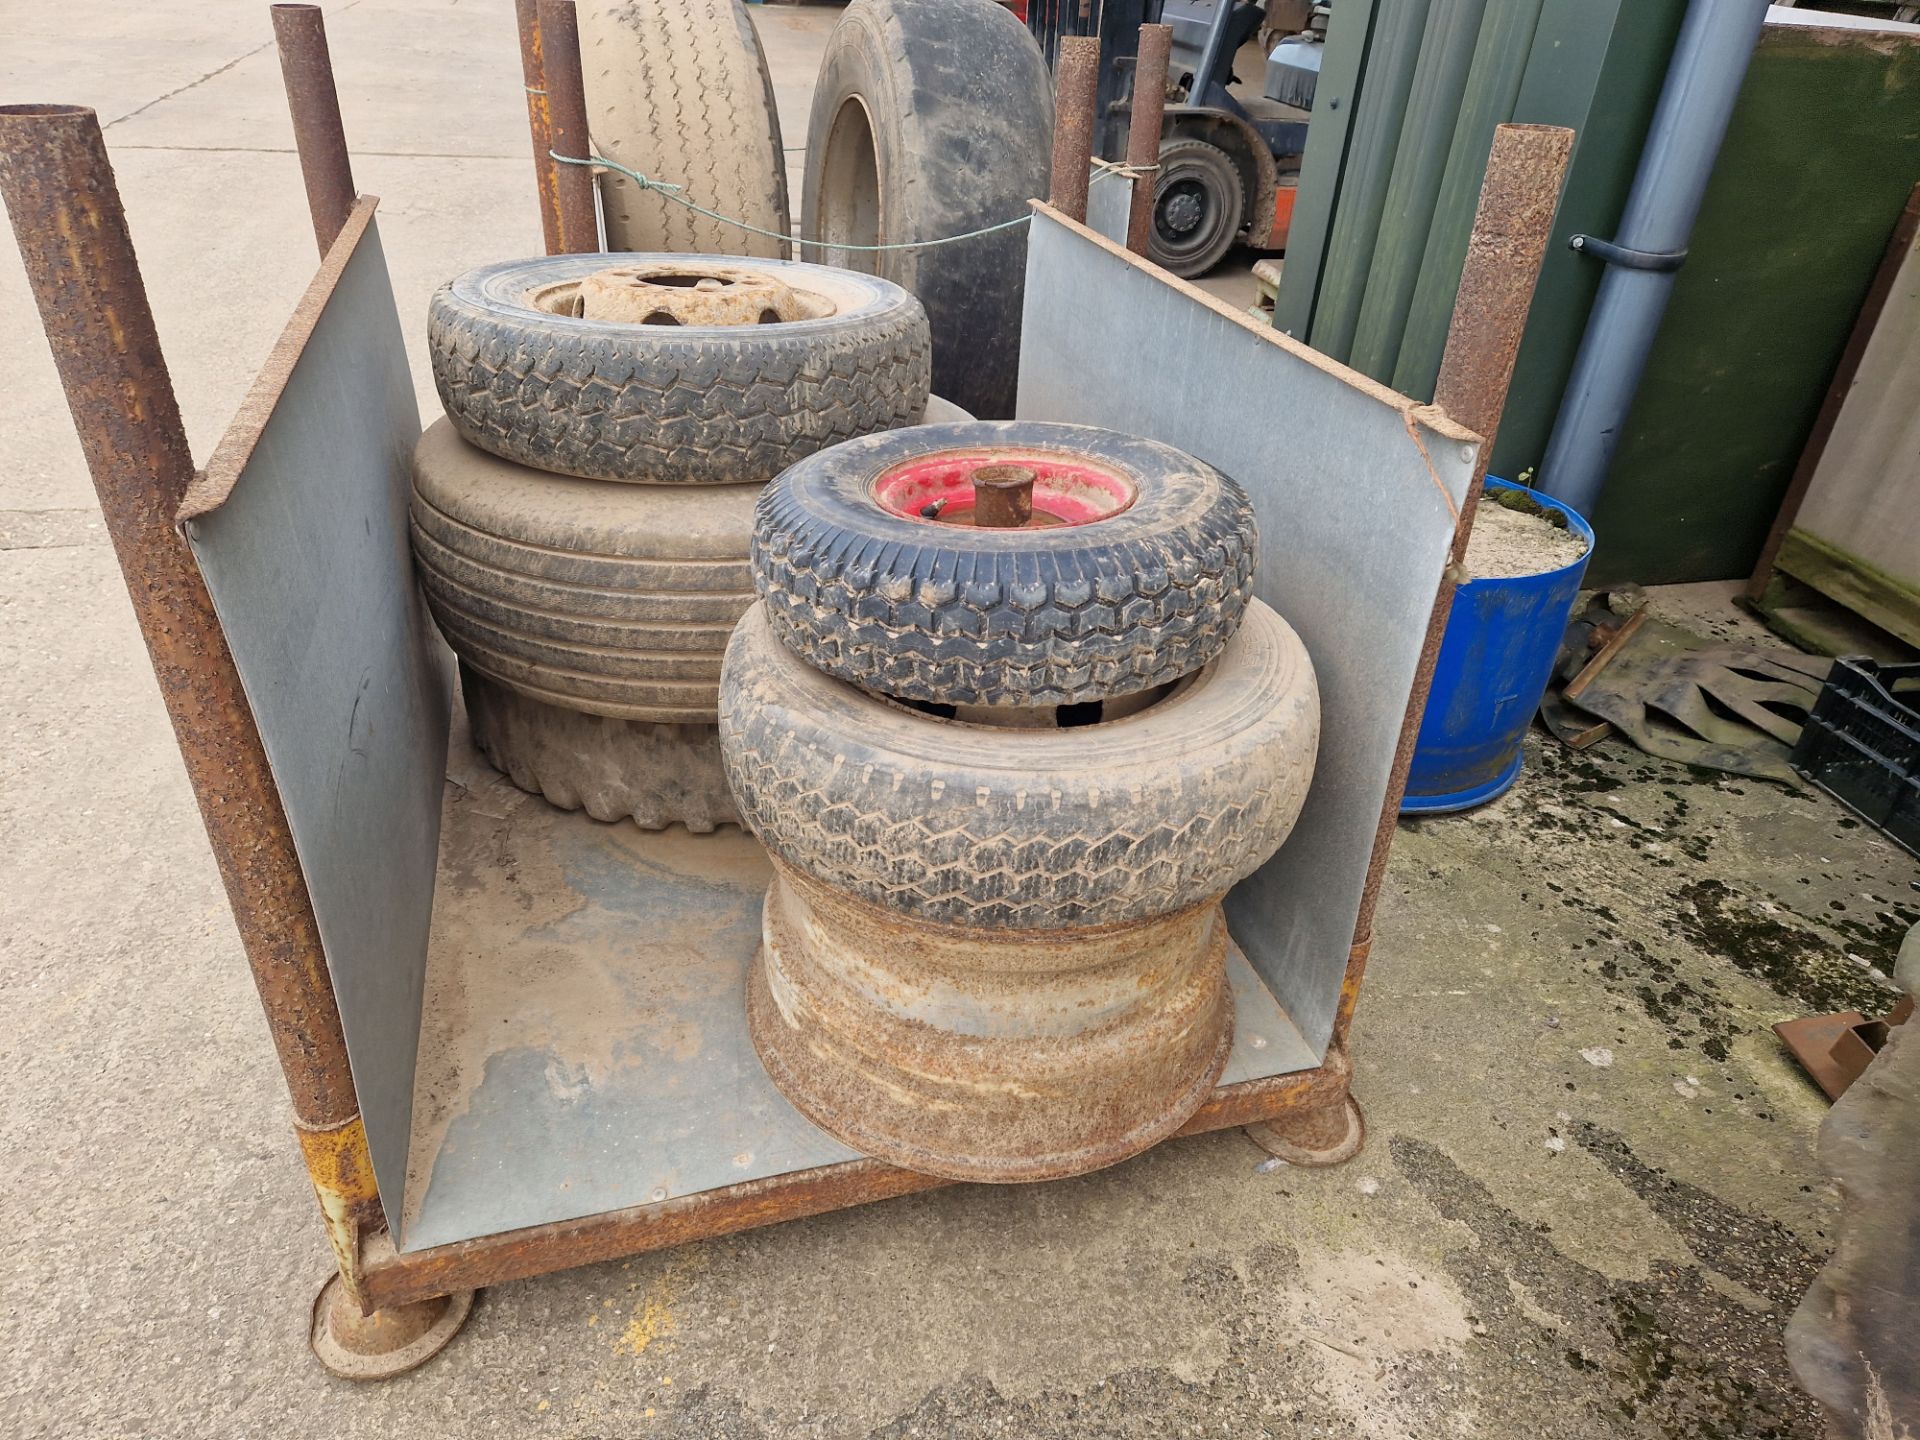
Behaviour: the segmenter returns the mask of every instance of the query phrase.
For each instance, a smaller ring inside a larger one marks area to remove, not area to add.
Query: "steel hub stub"
[[[1013,447],[985,447],[917,458],[885,470],[872,481],[872,497],[881,508],[897,516],[946,525],[983,525],[981,486],[1003,471],[1031,472],[1031,515],[1012,529],[1088,525],[1128,510],[1138,493],[1134,483],[1122,473],[1079,456]]]
[[[323,1285],[314,1302],[310,1332],[310,1348],[326,1370],[344,1379],[368,1381],[391,1378],[422,1365],[446,1346],[461,1329],[471,1311],[476,1292],[469,1290],[364,1314],[336,1272]]]
[[[658,261],[609,267],[569,282],[543,288],[531,298],[536,307],[589,320],[672,326],[744,326],[797,321],[832,314],[837,307],[826,297],[794,288],[773,270],[756,267]]]
[[[1174,1133],[1210,1095],[1231,1047],[1233,1006],[1225,968],[1227,931],[1217,900],[1131,924],[1048,931],[974,929],[914,920],[831,889],[777,860],[763,918],[763,942],[749,975],[748,1018],[753,1044],[775,1085],[812,1122],[861,1152],[924,1174],[981,1182],[1039,1181],[1083,1173],[1124,1160]]]

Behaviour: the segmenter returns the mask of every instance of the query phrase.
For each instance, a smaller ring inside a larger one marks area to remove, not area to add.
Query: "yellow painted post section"
[[[307,1129],[296,1125],[296,1132],[322,1212],[341,1278],[350,1295],[369,1314],[362,1284],[359,1238],[363,1228],[371,1228],[380,1215],[378,1192],[362,1119],[357,1115],[347,1122],[323,1129]]]

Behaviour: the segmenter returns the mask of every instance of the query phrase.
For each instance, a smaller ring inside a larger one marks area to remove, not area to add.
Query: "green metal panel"
[[[1495,128],[1512,118],[1545,0],[1489,0],[1450,145],[1390,384],[1399,392],[1425,401],[1432,397]]]
[[[1373,37],[1366,62],[1366,74],[1336,202],[1333,223],[1309,331],[1311,345],[1342,362],[1349,353],[1384,207],[1410,88],[1432,0],[1377,0]]]
[[[1392,375],[1428,235],[1481,26],[1488,0],[1433,0],[1411,84],[1393,167],[1348,360],[1353,367],[1384,382]]]
[[[1589,574],[1592,583],[1685,581],[1746,575],[1773,518],[1889,235],[1920,170],[1920,36],[1769,25],[1757,50],[1633,410],[1628,418],[1595,523],[1600,539]]]
[[[1565,248],[1569,235],[1584,232],[1611,239],[1621,213],[1687,2],[1681,0],[1545,0],[1513,118],[1516,122],[1565,125],[1576,129],[1576,145],[1491,463],[1492,473],[1516,479],[1535,468],[1545,448],[1599,282],[1599,265]]]
[[[1304,337],[1309,330],[1337,196],[1348,153],[1349,140],[1375,15],[1375,0],[1343,0],[1331,16],[1285,256],[1272,323],[1286,333]]]

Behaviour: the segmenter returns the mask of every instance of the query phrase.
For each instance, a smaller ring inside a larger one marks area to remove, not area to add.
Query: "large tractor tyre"
[[[544,474],[469,447],[444,419],[428,429],[415,451],[412,520],[414,553],[428,607],[448,642],[469,668],[537,702],[606,717],[656,723],[713,724],[721,659],[732,626],[753,600],[747,553],[758,487],[655,487],[622,485]]]
[[[684,485],[764,482],[794,462],[844,439],[915,422],[929,399],[930,346],[926,314],[915,297],[888,281],[804,263],[709,256],[561,255],[487,265],[441,287],[430,303],[428,337],[431,366],[447,416],[467,441],[500,457],[541,470],[600,480]]]
[[[874,253],[847,247],[947,239],[1024,217],[1030,200],[1047,195],[1053,120],[1052,84],[1037,44],[1019,20],[993,0],[856,0],[832,31],[814,92],[802,195],[802,235],[825,246],[807,257],[888,277],[920,297],[933,326],[935,390],[983,419],[1011,418],[1014,408],[1025,269],[1026,227],[1021,224],[953,244]]]
[[[599,181],[609,251],[665,251],[787,258],[791,231],[784,153],[771,81],[763,49],[741,0],[594,0],[579,7],[581,61],[591,134],[600,153],[639,173],[685,187],[679,194],[707,209],[745,222],[770,236],[702,216],[609,170]]]
[[[932,704],[1029,708],[1110,702],[1175,682],[1213,660],[1234,633],[1253,595],[1258,535],[1250,501],[1234,481],[1169,445],[1094,428],[1034,422],[924,426],[850,442],[790,468],[762,494],[753,542],[754,577],[774,634],[809,664],[871,692]],[[1009,465],[1034,473],[1031,528],[986,528],[972,523],[975,473]]]
[[[1117,924],[1166,915],[1220,896],[1269,857],[1289,834],[1304,800],[1317,751],[1320,706],[1312,668],[1297,636],[1275,612],[1256,601],[1219,659],[1151,705],[1121,719],[1057,730],[1014,729],[941,719],[862,692],[810,667],[776,638],[763,605],[748,611],[729,642],[721,689],[720,732],[727,775],[743,819],[779,862],[842,893],[915,919],[977,928],[1035,931]]]
[[[1188,279],[1204,275],[1219,263],[1243,227],[1246,185],[1233,158],[1225,150],[1199,138],[1172,139],[1162,146],[1148,237],[1148,258],[1175,275]]]

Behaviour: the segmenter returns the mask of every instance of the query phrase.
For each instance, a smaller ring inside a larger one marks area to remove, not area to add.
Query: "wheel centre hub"
[[[822,297],[795,289],[773,272],[752,267],[658,262],[611,267],[593,272],[577,280],[546,287],[529,297],[536,307],[579,318],[607,322],[676,326],[743,326],[797,321],[832,313],[835,307]]]
[[[909,461],[883,472],[872,484],[873,497],[884,510],[901,517],[944,525],[1026,530],[1095,523],[1129,508],[1137,494],[1131,481],[1121,474],[1074,456],[1011,450],[948,453]]]
[[[1202,203],[1198,195],[1184,191],[1170,197],[1164,207],[1165,218],[1171,227],[1182,232],[1191,231],[1199,224],[1203,213]]]

